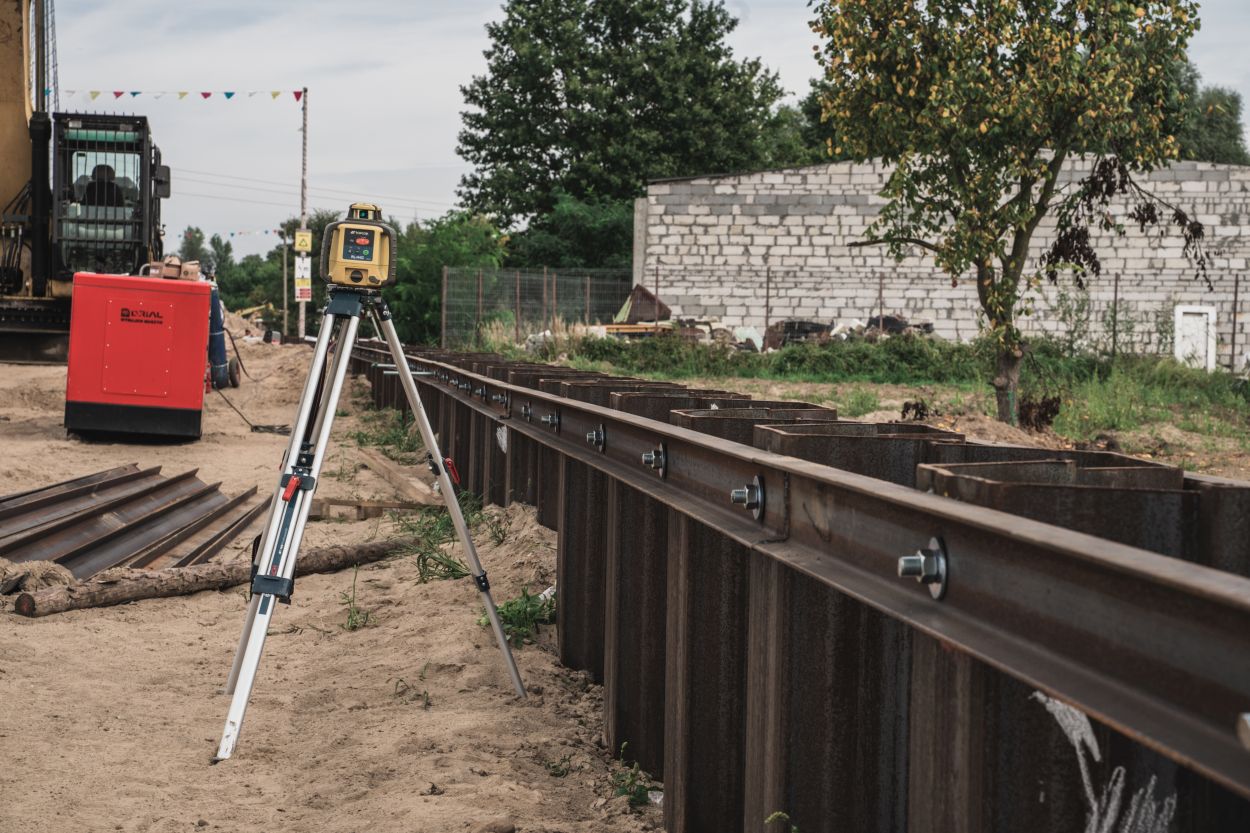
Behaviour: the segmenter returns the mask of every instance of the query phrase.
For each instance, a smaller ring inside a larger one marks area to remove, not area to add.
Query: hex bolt
[[[486,393],[485,387],[479,387],[473,391],[474,395],[477,396],[485,397]]]
[[[491,394],[490,400],[495,403],[502,404],[506,403],[507,398],[505,394],[501,393]]]
[[[558,413],[551,413],[541,417],[540,422],[544,425],[554,428],[558,427],[560,419]]]
[[[528,404],[524,404],[521,408],[521,413],[522,417],[528,421],[531,420],[532,414],[532,407]]]
[[[586,433],[586,438],[587,444],[600,449],[605,445],[605,429],[600,425],[593,430]]]
[[[914,578],[917,582],[928,586],[932,599],[940,599],[945,595],[948,578],[948,558],[943,544],[938,538],[931,538],[928,548],[918,550],[913,554],[900,557],[897,563],[898,576],[904,578]]]
[[[666,463],[664,447],[661,447],[641,454],[641,463],[653,469],[663,469]]]
[[[759,487],[751,483],[740,488],[733,489],[730,494],[730,499],[731,503],[745,506],[746,508],[753,509],[759,507]]]

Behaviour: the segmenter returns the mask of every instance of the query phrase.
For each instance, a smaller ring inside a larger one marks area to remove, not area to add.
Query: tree
[[[528,267],[605,267],[628,268],[632,260],[633,226],[633,206],[631,201],[601,200],[593,198],[580,200],[560,192],[552,212],[533,220],[526,229],[511,236],[508,245],[507,263],[511,266]]]
[[[1181,69],[1180,85],[1185,97],[1184,120],[1179,132],[1180,158],[1185,159],[1229,164],[1250,165],[1250,157],[1245,144],[1241,122],[1242,104],[1240,95],[1235,91],[1219,87],[1200,87],[1200,75],[1192,63],[1186,62]]]
[[[209,242],[209,252],[207,256],[210,261],[208,271],[219,278],[224,274],[228,274],[235,267],[232,244],[224,239],[218,234],[213,234]]]
[[[1128,217],[1144,226],[1170,221],[1178,227],[1197,270],[1205,277],[1202,226],[1171,205],[1161,216],[1160,203],[1136,185],[1132,174],[1148,171],[1178,154],[1178,142],[1172,131],[1183,96],[1174,66],[1184,59],[1186,44],[1197,27],[1196,2],[1181,0],[999,0],[819,0],[812,27],[824,40],[820,53],[827,73],[823,107],[838,142],[833,150],[859,160],[879,156],[895,167],[882,194],[888,202],[859,245],[884,245],[899,259],[918,249],[929,254],[954,283],[971,271],[987,328],[997,347],[995,387],[999,418],[1014,423],[1020,367],[1026,346],[1016,323],[1023,292],[1045,276],[1054,282],[1061,270],[1071,269],[1078,283],[1101,269],[1090,243],[1090,225],[1113,232],[1123,227],[1111,214],[1112,203],[1126,197],[1133,205]],[[1042,219],[1053,212],[1058,220],[1058,237],[1033,274],[1025,274],[1031,240]],[[1058,176],[1066,161],[1084,153],[1094,158],[1092,172],[1067,194],[1056,190]]]
[[[198,261],[202,263],[209,259],[208,251],[205,247],[205,237],[201,228],[188,226],[183,234],[178,254],[183,261]]]
[[[782,94],[776,76],[755,60],[736,60],[725,39],[738,23],[717,0],[508,0],[503,20],[488,24],[487,72],[461,89],[467,105],[457,152],[476,169],[461,180],[460,195],[472,212],[488,214],[505,229],[554,210],[560,192],[579,200],[627,200],[642,194],[647,179],[757,168],[768,162],[768,145],[763,133]]]
[[[452,211],[439,218],[409,225],[400,234],[398,241],[397,285],[385,291],[399,337],[407,343],[436,343],[440,334],[440,319],[442,272],[443,266],[496,267],[503,261],[504,240],[498,229],[485,218],[462,211]]]

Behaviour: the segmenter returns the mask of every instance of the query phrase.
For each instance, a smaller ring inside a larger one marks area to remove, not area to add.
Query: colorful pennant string
[[[227,91],[200,91],[199,96],[205,101],[216,95],[230,101],[244,93],[249,99],[263,93],[268,93],[272,100],[277,100],[283,96],[284,90],[262,90],[242,91],[231,90]],[[157,99],[176,94],[179,101],[190,96],[190,91],[150,90],[111,90],[114,100],[128,96],[132,98],[147,96]],[[61,96],[68,99],[81,95],[94,101],[102,95],[102,90],[60,90]],[[303,95],[303,90],[290,91],[295,102],[301,102]]]

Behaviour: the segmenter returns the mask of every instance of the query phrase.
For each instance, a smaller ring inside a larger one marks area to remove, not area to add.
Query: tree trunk
[[[227,563],[207,563],[188,567],[157,570],[131,570],[114,572],[106,578],[50,588],[17,596],[15,612],[28,617],[39,617],[72,610],[121,604],[142,599],[185,595],[207,590],[221,590],[250,581],[251,561],[241,560]],[[299,556],[296,563],[295,576],[335,571],[348,567],[380,560],[399,551],[402,545],[400,541],[382,541],[351,547],[330,547],[311,550]]]
[[[1019,346],[1004,347],[1000,345],[997,351],[995,376],[992,383],[996,394],[998,420],[1013,425],[1018,425],[1018,388],[1023,352]]]

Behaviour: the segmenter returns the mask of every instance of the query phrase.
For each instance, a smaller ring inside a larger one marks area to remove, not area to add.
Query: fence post
[[[1117,357],[1118,345],[1118,321],[1119,317],[1118,300],[1119,272],[1117,271],[1114,276],[1113,284],[1112,323],[1112,344],[1111,357],[1113,364]]]
[[[1234,277],[1234,290],[1231,320],[1232,328],[1230,350],[1230,372],[1237,373],[1237,355],[1236,357],[1239,293],[1240,271],[1236,271]]]
[[[766,268],[765,304],[764,329],[763,339],[761,342],[761,347],[767,340],[767,335],[770,324],[771,302],[771,266],[769,263]]]
[[[481,341],[480,329],[482,320],[483,272],[479,269],[477,276],[477,301],[475,325],[475,337],[474,341],[475,345],[479,345]]]
[[[515,339],[516,343],[520,344],[521,325],[520,321],[521,317],[521,305],[520,278],[519,269],[515,273],[515,310],[514,314],[515,332]]]
[[[658,336],[659,330],[660,281],[660,275],[659,264],[657,263],[656,267],[654,289],[654,302],[653,306],[654,324],[654,333]]]
[[[445,265],[442,269],[441,319],[440,345],[442,349],[447,349],[447,325],[448,281],[449,268]]]
[[[585,283],[585,303],[584,324],[589,326],[590,310],[590,292],[591,294],[590,284],[591,280],[588,274],[584,279]]]
[[[540,326],[547,327],[548,297],[548,266],[543,266],[543,295],[541,323]]]
[[[556,332],[556,322],[559,318],[558,309],[558,274],[553,272],[551,279],[551,293],[552,301],[551,306],[552,310],[551,327],[551,331],[554,339]]]

